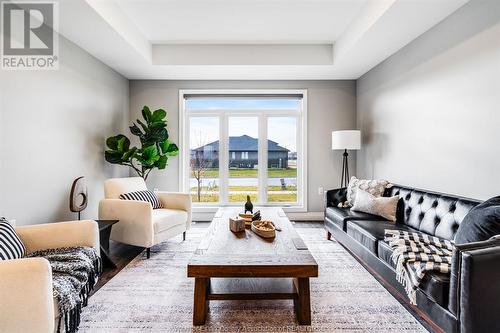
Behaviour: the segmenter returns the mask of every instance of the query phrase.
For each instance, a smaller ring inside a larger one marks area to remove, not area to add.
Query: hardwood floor
[[[93,293],[94,293],[107,283],[109,280],[117,274],[129,263],[142,252],[143,252],[145,248],[133,246],[120,243],[110,240],[109,249],[110,259],[115,263],[116,267],[113,268],[109,267],[103,267],[103,271],[94,289]]]
[[[116,275],[136,257],[144,251],[144,248],[119,243],[111,240],[110,242],[109,251],[111,260],[116,264],[116,268],[105,267],[102,274],[95,287],[93,293],[97,291]],[[293,224],[295,228],[323,228],[323,221],[297,221]],[[208,228],[211,222],[194,222],[191,228]]]

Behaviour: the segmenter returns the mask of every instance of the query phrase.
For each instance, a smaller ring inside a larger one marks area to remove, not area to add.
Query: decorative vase
[[[250,197],[251,196],[247,195],[247,200],[245,204],[245,212],[246,214],[248,210],[252,215],[253,213],[253,205],[250,199]]]

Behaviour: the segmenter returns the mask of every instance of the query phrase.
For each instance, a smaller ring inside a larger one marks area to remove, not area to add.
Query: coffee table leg
[[[210,289],[210,278],[195,278],[194,296],[193,319],[193,325],[205,325],[206,316],[209,306],[209,302],[207,297]]]
[[[310,291],[309,278],[295,278],[294,283],[298,296],[294,301],[294,305],[298,321],[300,325],[311,325],[311,318],[310,295]]]

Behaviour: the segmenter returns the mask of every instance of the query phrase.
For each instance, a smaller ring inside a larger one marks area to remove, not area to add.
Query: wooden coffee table
[[[261,208],[262,220],[272,220],[281,230],[273,240],[267,240],[260,237],[248,229],[244,232],[237,234],[232,233],[229,229],[228,218],[236,216],[239,210],[235,208],[221,208],[216,214],[205,236],[188,264],[187,277],[195,277],[193,320],[193,325],[204,325],[209,306],[209,301],[220,300],[276,300],[289,299],[293,301],[298,322],[302,325],[310,325],[311,321],[309,277],[318,277],[318,265],[306,246],[281,208]]]

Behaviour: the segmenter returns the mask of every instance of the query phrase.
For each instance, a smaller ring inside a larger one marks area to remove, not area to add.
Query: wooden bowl
[[[272,221],[253,221],[251,225],[251,230],[258,235],[264,238],[274,238],[276,234],[276,229]]]

